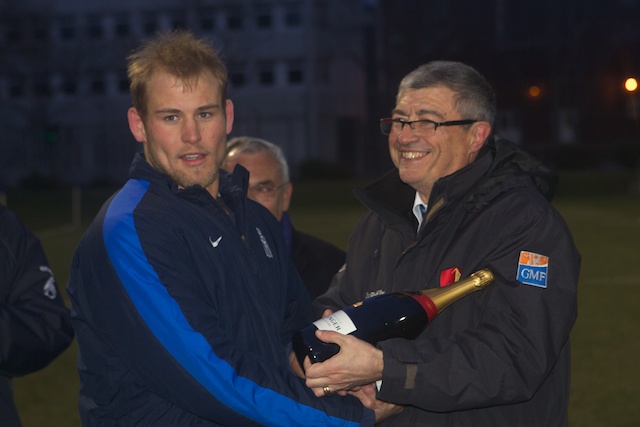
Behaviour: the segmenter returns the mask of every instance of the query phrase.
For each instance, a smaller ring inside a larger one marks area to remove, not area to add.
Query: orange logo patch
[[[524,284],[545,288],[547,287],[549,257],[535,253],[521,250],[518,264],[516,281],[517,280]]]

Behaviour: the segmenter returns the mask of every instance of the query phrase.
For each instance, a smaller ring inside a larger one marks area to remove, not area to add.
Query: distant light
[[[529,94],[530,96],[535,98],[539,96],[541,91],[540,92],[540,88],[538,86],[534,85],[529,88]]]
[[[638,81],[634,78],[627,78],[624,85],[626,90],[630,92],[634,92],[638,87]]]

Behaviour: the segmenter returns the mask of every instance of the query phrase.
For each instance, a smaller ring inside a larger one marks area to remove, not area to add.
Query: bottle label
[[[326,317],[316,320],[313,324],[320,330],[326,330],[335,331],[345,335],[350,334],[357,330],[357,328],[351,319],[344,311],[340,310]]]
[[[411,295],[415,300],[419,302],[422,307],[427,315],[429,322],[431,322],[438,314],[438,309],[431,298],[425,295],[421,294],[415,294]]]

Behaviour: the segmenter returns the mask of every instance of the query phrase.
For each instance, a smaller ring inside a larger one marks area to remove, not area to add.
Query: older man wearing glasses
[[[442,287],[485,267],[492,269],[496,279],[489,288],[462,298],[437,317],[415,340],[389,339],[375,345],[332,331],[318,331],[317,338],[340,345],[340,353],[324,362],[312,365],[305,359],[307,385],[319,396],[366,387],[378,400],[405,406],[401,413],[380,423],[386,426],[566,426],[570,368],[569,335],[576,318],[576,296],[580,259],[566,224],[550,203],[556,181],[553,173],[512,144],[491,136],[496,108],[493,90],[477,71],[462,63],[437,61],[418,67],[401,81],[391,116],[380,121],[395,169],[355,193],[369,210],[356,225],[349,242],[346,267],[339,273],[327,293],[316,299],[318,313],[335,310],[377,294]]]
[[[297,230],[293,227],[287,212],[291,201],[293,187],[290,181],[288,164],[281,148],[263,139],[244,136],[231,139],[227,146],[227,154],[223,167],[230,172],[239,163],[250,172],[248,197],[263,205],[280,221],[287,245],[291,252],[294,263],[311,297],[315,298],[327,290],[335,273],[343,266],[346,254],[343,250],[323,240]]]

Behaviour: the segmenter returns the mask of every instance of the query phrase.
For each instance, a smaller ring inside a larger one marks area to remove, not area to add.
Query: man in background
[[[19,427],[21,423],[13,400],[12,385],[12,377],[22,376],[42,369],[62,353],[72,343],[73,335],[68,311],[59,292],[52,272],[41,244],[37,237],[19,220],[15,214],[0,203],[0,426],[5,427]]]
[[[345,262],[345,252],[337,247],[316,237],[299,231],[294,228],[288,214],[293,188],[289,178],[289,167],[281,148],[272,143],[262,139],[244,136],[231,139],[227,146],[227,154],[223,168],[232,173],[234,166],[240,164],[250,172],[249,181],[248,197],[258,202],[267,208],[281,224],[287,246],[291,253],[294,262],[312,299],[324,293],[330,284],[333,277]]]

